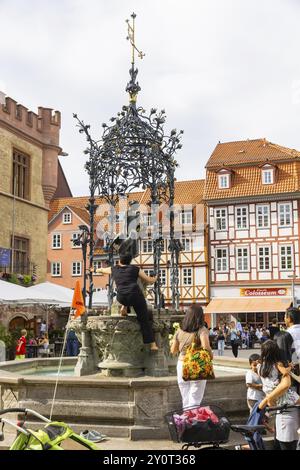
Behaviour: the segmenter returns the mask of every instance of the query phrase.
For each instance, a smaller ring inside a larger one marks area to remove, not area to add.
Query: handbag
[[[183,366],[182,377],[184,381],[199,380],[210,380],[215,378],[213,367],[213,363],[209,353],[206,349],[201,347],[200,339],[197,333],[195,333],[193,340],[190,346],[187,347],[183,362]]]

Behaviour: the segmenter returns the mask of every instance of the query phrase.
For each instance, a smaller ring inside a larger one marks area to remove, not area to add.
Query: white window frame
[[[160,270],[160,282],[162,287],[166,287],[167,285],[167,270],[163,268],[161,269]]]
[[[224,209],[224,207],[222,208],[215,208],[214,212],[215,224],[215,231],[220,232],[227,231],[228,229],[228,214],[226,206]],[[218,228],[218,220],[220,220],[220,228]],[[225,222],[224,227],[223,224],[224,220]],[[219,215],[217,214],[220,213]],[[223,213],[224,211],[224,215]]]
[[[250,272],[250,253],[249,246],[237,246],[236,249],[236,271],[239,272]],[[242,253],[240,253],[240,250],[242,250]],[[245,251],[246,249],[246,253],[245,255]],[[246,263],[245,265],[245,261],[246,259]],[[241,266],[240,264],[241,261]]]
[[[62,275],[62,263],[60,262],[51,262],[51,277],[61,277]]]
[[[215,269],[216,273],[228,273],[229,271],[229,251],[228,247],[222,246],[220,246],[215,248]],[[224,251],[223,252],[222,256],[219,259],[218,255],[218,251],[220,250]],[[225,256],[223,256],[224,252]],[[225,263],[224,265],[224,261],[225,259]],[[220,260],[220,265],[219,263]]]
[[[149,240],[142,240],[142,252],[145,253],[152,253],[153,251],[153,240],[151,239]],[[147,247],[146,250],[144,249],[146,244]],[[149,246],[151,246],[151,249],[149,249]]]
[[[283,203],[278,203],[278,226],[282,228],[283,227],[291,227],[293,222],[293,214],[292,203],[290,202],[287,202]],[[284,220],[282,225],[281,221],[281,208],[285,208],[285,210],[283,212],[283,218]],[[291,222],[287,223],[287,216],[289,216]],[[289,211],[286,211],[286,208],[289,207]]]
[[[293,271],[294,269],[294,253],[293,244],[280,244],[279,247],[279,261],[280,271]],[[288,263],[288,258],[290,258],[291,263],[291,267],[289,268],[287,267]],[[292,253],[288,254],[287,253],[287,249],[290,248]],[[282,249],[285,249],[285,253],[283,255],[282,253]],[[283,266],[283,260],[284,260],[286,267]]]
[[[274,169],[263,169],[262,172],[262,184],[265,185],[274,184]]]
[[[221,189],[228,189],[230,186],[230,175],[228,174],[220,174],[222,175],[218,175],[218,188]]]
[[[71,224],[72,222],[72,213],[70,212],[66,212],[64,213],[63,214],[63,224]],[[68,218],[66,217],[67,215],[68,217]]]
[[[192,286],[193,284],[193,268],[182,268],[182,285],[185,286]],[[190,282],[186,282],[189,280],[190,280]]]
[[[235,214],[236,230],[245,230],[249,229],[249,217],[248,206],[244,205],[242,206],[236,206],[235,209]],[[240,227],[238,224],[239,220],[242,224]],[[238,215],[238,213],[240,210],[242,214]],[[244,221],[245,218],[245,225],[243,225]],[[245,214],[243,214],[243,212],[245,209]]]
[[[192,240],[191,238],[187,238],[185,237],[181,239],[181,244],[182,242],[183,250],[181,251],[186,252],[191,252],[192,250]]]
[[[271,245],[262,245],[257,247],[258,270],[260,272],[268,272],[272,271],[272,252]],[[266,268],[266,259],[269,258],[269,266],[270,267]],[[260,261],[261,257],[263,260],[263,266],[261,269]],[[269,253],[266,257],[265,250],[268,249],[269,251]],[[263,250],[263,254],[260,254],[260,250]]]
[[[188,210],[186,211],[181,211],[180,214],[180,224],[183,225],[192,225],[193,221],[193,212],[192,210]]]
[[[270,205],[268,204],[260,204],[256,206],[256,220],[257,228],[261,229],[265,229],[270,228]],[[269,224],[265,225],[265,219],[267,216],[268,223]],[[260,215],[259,212],[260,207],[262,209],[262,213]],[[265,214],[264,209],[267,208],[267,212]],[[260,220],[261,218],[262,225],[260,225]]]
[[[93,263],[94,271],[93,275],[96,276],[100,276],[101,274],[102,273],[98,273],[97,274],[96,269],[102,268],[102,261],[100,260],[94,260]]]
[[[82,276],[82,261],[73,261],[71,265],[71,273],[72,277],[78,277]],[[77,271],[78,264],[80,267],[80,272]],[[75,273],[74,271],[74,265],[76,265]]]
[[[152,219],[152,213],[147,213],[143,215],[143,221],[147,228],[148,227],[152,227],[153,224]]]
[[[60,233],[53,233],[52,236],[52,249],[55,250],[62,249],[62,234]],[[59,244],[58,242],[59,239]]]
[[[74,232],[72,233],[71,246],[74,250],[75,249],[81,248],[81,245],[74,245],[74,240],[78,238],[79,238],[80,234],[80,232]],[[76,238],[75,236],[76,234]]]
[[[154,277],[154,268],[147,268],[143,269],[143,270],[147,276],[152,277]]]

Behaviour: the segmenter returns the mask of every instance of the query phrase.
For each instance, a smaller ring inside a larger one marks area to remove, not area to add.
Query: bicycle
[[[99,450],[97,445],[74,432],[68,425],[62,422],[51,421],[46,417],[33,410],[24,408],[8,408],[6,409],[0,410],[0,424],[2,424],[0,435],[0,441],[3,441],[5,437],[4,433],[5,425],[8,425],[14,428],[18,432],[9,450],[64,450],[63,445],[66,440],[70,439],[75,442],[83,450]],[[31,415],[47,424],[41,429],[37,430],[33,430],[27,426],[26,421],[28,415]],[[8,419],[1,416],[9,413],[16,413],[24,415],[24,419],[15,423]]]
[[[175,442],[182,443],[182,450],[187,450],[192,447],[202,450],[227,450],[221,446],[229,442],[230,431],[238,432],[244,437],[249,444],[251,450],[261,450],[255,438],[256,433],[260,434],[265,433],[265,426],[261,424],[253,425],[232,424],[222,409],[215,405],[208,405],[204,406],[192,407],[171,412],[166,414],[165,417],[171,438]]]

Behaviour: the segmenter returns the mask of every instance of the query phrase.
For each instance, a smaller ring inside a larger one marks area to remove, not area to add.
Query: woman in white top
[[[284,404],[293,405],[300,403],[299,396],[295,391],[291,389],[291,379],[289,375],[290,368],[286,368],[281,361],[280,349],[274,340],[266,340],[261,347],[261,366],[257,368],[263,385],[263,391],[267,396],[259,405],[260,410],[267,405],[272,406],[279,406]],[[296,450],[298,439],[298,435],[297,431],[300,426],[299,409],[290,409],[283,413],[276,413],[276,438],[279,442],[280,450]]]
[[[196,333],[199,335],[201,346],[207,350],[208,350],[212,359],[213,355],[210,345],[208,331],[204,325],[204,317],[202,307],[197,304],[192,304],[189,308],[183,320],[181,328],[178,329],[174,337],[171,347],[171,354],[179,354],[177,366],[177,375],[178,385],[182,396],[183,408],[186,408],[200,405],[204,394],[206,384],[206,380],[200,380],[184,381],[182,377],[183,361],[187,347],[190,346]]]
[[[39,341],[39,346],[43,346],[44,349],[48,349],[49,347],[49,342],[48,335],[46,332]]]

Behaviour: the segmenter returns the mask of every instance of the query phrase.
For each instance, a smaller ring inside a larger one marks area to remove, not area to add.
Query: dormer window
[[[224,168],[225,169],[221,169],[218,173],[218,188],[221,189],[229,189],[231,185],[231,171]]]
[[[262,183],[263,185],[267,185],[274,184],[275,182],[275,168],[274,166],[269,164],[265,164],[262,168]]]
[[[219,175],[219,188],[221,189],[225,189],[229,188],[229,174],[225,174],[227,175]]]
[[[263,184],[273,184],[274,180],[274,170],[265,170],[262,172]]]

